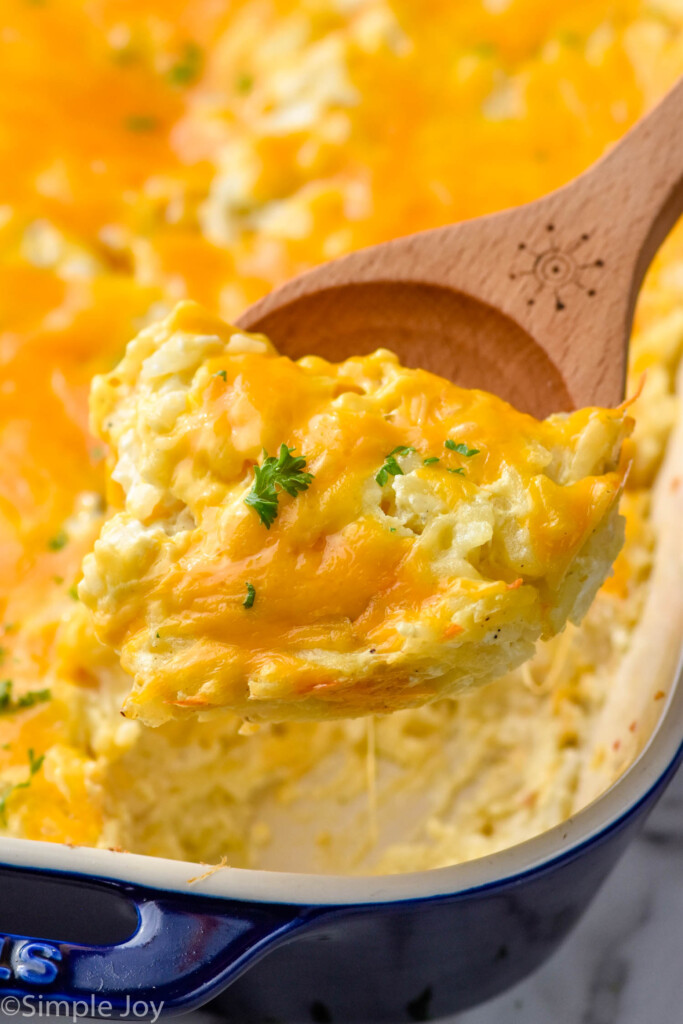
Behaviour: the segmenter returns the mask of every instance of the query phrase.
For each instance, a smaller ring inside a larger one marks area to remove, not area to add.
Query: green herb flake
[[[142,114],[128,116],[124,121],[124,125],[127,131],[141,134],[154,132],[161,126],[158,118],[152,115]]]
[[[72,600],[77,601],[79,600],[78,590],[76,585],[72,585],[68,590],[68,594]]]
[[[448,472],[453,474],[465,476],[465,471],[463,467],[454,468],[446,467]]]
[[[416,451],[415,447],[409,446],[398,446],[389,453],[390,457],[396,455],[405,456]]]
[[[0,682],[0,714],[9,714],[19,710],[27,708],[51,699],[51,691],[47,689],[29,691],[15,699],[12,697],[13,683],[10,678]]]
[[[41,768],[44,761],[44,755],[36,756],[32,747],[28,751],[29,776],[25,781],[10,785],[0,797],[0,820],[6,825],[6,806],[8,800],[15,792],[29,787],[33,778]]]
[[[68,536],[64,530],[60,530],[59,532],[48,540],[48,549],[55,552],[61,550],[67,544],[69,539]]]
[[[440,458],[435,456],[431,456],[423,459],[423,465],[429,465],[440,462]]]
[[[307,462],[304,456],[292,456],[293,449],[282,443],[278,456],[268,456],[264,449],[263,464],[254,466],[254,482],[250,491],[244,501],[257,512],[263,525],[269,529],[278,514],[279,491],[284,491],[292,497],[308,489],[314,477],[311,473],[304,471]]]
[[[156,635],[156,639],[160,639],[160,634],[157,630]]]
[[[48,689],[29,691],[18,698],[14,706],[19,709],[34,706],[35,704],[42,703],[51,699],[51,691]]]
[[[241,72],[238,76],[235,82],[236,91],[242,95],[246,95],[251,92],[255,84],[253,75],[247,72]]]
[[[227,372],[225,369],[220,371],[213,375],[215,377],[220,377],[224,380],[223,381],[227,383]]]
[[[6,679],[0,682],[0,714],[9,708],[11,701],[11,695],[13,683],[11,679]]]
[[[396,446],[385,458],[384,463],[375,477],[376,481],[381,488],[386,484],[390,476],[394,476],[404,475],[403,471],[396,461],[396,456],[405,456],[416,451],[413,446]]]
[[[449,439],[445,441],[445,447],[452,451],[456,452],[468,458],[480,453],[480,449],[471,448],[465,443],[457,443]]]
[[[250,582],[246,582],[247,593],[246,597],[243,602],[243,606],[245,609],[249,609],[253,607],[256,593],[255,588]]]
[[[195,42],[187,42],[184,48],[182,54],[169,70],[167,76],[171,84],[178,86],[187,86],[196,82],[201,73],[203,65],[203,51]]]

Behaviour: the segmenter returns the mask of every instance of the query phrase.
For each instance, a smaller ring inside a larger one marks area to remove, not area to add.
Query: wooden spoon
[[[265,332],[281,351],[295,358],[313,352],[335,361],[384,346],[396,352],[405,364],[430,369],[465,386],[486,388],[538,417],[586,405],[616,406],[623,398],[629,336],[636,299],[645,273],[658,247],[683,211],[683,80],[603,158],[573,182],[530,204],[485,217],[408,236],[356,252],[312,270],[288,282],[251,307],[238,321],[243,328]],[[505,174],[505,153],[501,152],[501,174]]]

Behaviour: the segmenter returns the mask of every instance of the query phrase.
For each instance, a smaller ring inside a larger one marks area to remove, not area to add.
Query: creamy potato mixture
[[[252,721],[342,718],[414,707],[485,684],[531,658],[538,638],[550,639],[570,621],[579,624],[623,544],[624,528],[617,504],[630,460],[624,441],[633,424],[624,411],[590,408],[537,421],[485,391],[460,388],[437,375],[401,366],[395,355],[382,349],[335,364],[313,355],[294,361],[278,354],[265,336],[238,331],[193,303],[183,303],[165,320],[142,331],[111,373],[94,378],[91,400],[93,430],[109,447],[111,509],[92,553],[85,558],[78,596],[94,613],[95,633],[135,679],[122,713],[152,726],[193,712],[229,709]]]
[[[154,730],[119,714],[132,680],[95,633],[91,611],[79,597],[84,563],[120,495],[105,473],[110,447],[88,429],[88,394],[93,376],[112,372],[130,339],[189,298],[229,321],[270,288],[311,265],[367,244],[530,200],[569,180],[593,161],[683,73],[683,7],[675,0],[592,0],[560,6],[545,0],[435,2],[250,0],[224,5],[205,0],[5,1],[0,39],[4,86],[0,96],[0,418],[0,623],[0,823],[6,834],[246,866],[325,871],[398,871],[454,863],[517,843],[561,821],[616,779],[645,745],[672,679],[642,678],[638,713],[615,714],[634,685],[627,669],[662,551],[663,523],[654,494],[678,489],[681,476],[661,464],[677,418],[676,373],[683,347],[683,232],[674,232],[650,272],[637,313],[629,370],[631,394],[646,371],[644,387],[634,406],[633,463],[620,508],[626,519],[626,545],[583,621],[543,644],[532,661],[476,692],[390,715],[339,721],[265,724],[248,736],[238,715],[168,721]]]

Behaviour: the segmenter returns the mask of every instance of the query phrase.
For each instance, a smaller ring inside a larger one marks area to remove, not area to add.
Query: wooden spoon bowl
[[[520,408],[542,417],[559,408],[571,408],[571,399],[560,373],[544,349],[511,317],[471,296],[446,287],[416,282],[367,281],[326,288],[294,299],[248,326],[269,336],[282,351],[294,359],[313,352],[335,362],[384,347],[395,351],[404,365],[426,369],[470,388],[485,388]],[[525,377],[530,372],[543,388],[530,404]]]
[[[629,335],[638,291],[653,256],[683,210],[683,79],[650,114],[641,120],[601,161],[568,185],[535,202],[497,214],[409,236],[350,254],[293,279],[251,307],[239,320],[241,327],[266,333],[282,352],[295,358],[313,352],[335,361],[383,347],[394,350],[406,365],[426,368],[465,386],[485,388],[539,417],[585,405],[616,405],[623,399]]]

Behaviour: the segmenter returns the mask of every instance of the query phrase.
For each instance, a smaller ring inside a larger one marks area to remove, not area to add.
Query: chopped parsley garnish
[[[72,585],[68,590],[68,594],[74,601],[78,601],[79,599],[78,593],[76,585]]]
[[[432,456],[423,459],[423,465],[428,465],[436,463],[440,461],[440,457]]]
[[[377,474],[375,480],[381,488],[386,484],[390,476],[404,475],[402,470],[395,459],[396,455],[405,456],[416,451],[414,447],[408,446],[396,446],[385,458],[384,463]]]
[[[450,439],[445,441],[445,447],[452,451],[456,452],[468,458],[480,453],[480,449],[471,448],[465,443],[457,443]]]
[[[448,472],[459,475],[465,475],[465,471],[463,467],[454,468],[446,467]]]
[[[190,85],[195,82],[201,73],[203,61],[203,51],[195,42],[187,42],[185,46],[182,55],[174,65],[168,71],[168,80],[174,85],[183,86]]]
[[[254,586],[249,582],[246,583],[247,592],[247,596],[243,602],[243,606],[245,609],[249,609],[253,607],[255,599],[256,592]]]
[[[141,114],[127,116],[124,122],[124,126],[128,131],[136,133],[149,133],[155,131],[159,126],[159,119],[153,115]]]
[[[51,698],[51,691],[48,689],[29,691],[15,699],[12,695],[13,683],[11,679],[5,679],[0,684],[0,714],[11,713],[24,708],[30,707],[36,704],[44,702]]]
[[[222,378],[224,382],[227,382],[227,372],[224,368],[224,370],[219,371],[215,374],[213,376]]]
[[[250,93],[254,85],[254,76],[247,72],[242,72],[236,79],[235,85],[237,92],[243,95]]]
[[[67,544],[69,539],[68,536],[64,530],[60,530],[59,532],[48,540],[48,548],[52,551],[59,551]]]
[[[0,797],[0,819],[6,824],[6,806],[8,798],[19,790],[29,787],[34,776],[40,769],[44,760],[44,754],[36,757],[33,749],[29,748],[28,752],[29,774],[29,778],[22,782],[10,785]]]
[[[304,456],[292,456],[293,449],[282,443],[278,456],[268,456],[264,449],[264,459],[261,466],[254,465],[254,482],[248,495],[244,500],[246,504],[254,508],[264,526],[269,529],[277,516],[279,491],[283,491],[295,498],[298,493],[307,490],[314,478],[311,473],[305,472],[306,460]]]
[[[15,706],[18,708],[23,708],[32,706],[38,703],[45,702],[51,698],[51,691],[48,689],[39,690],[29,691],[18,698]]]

